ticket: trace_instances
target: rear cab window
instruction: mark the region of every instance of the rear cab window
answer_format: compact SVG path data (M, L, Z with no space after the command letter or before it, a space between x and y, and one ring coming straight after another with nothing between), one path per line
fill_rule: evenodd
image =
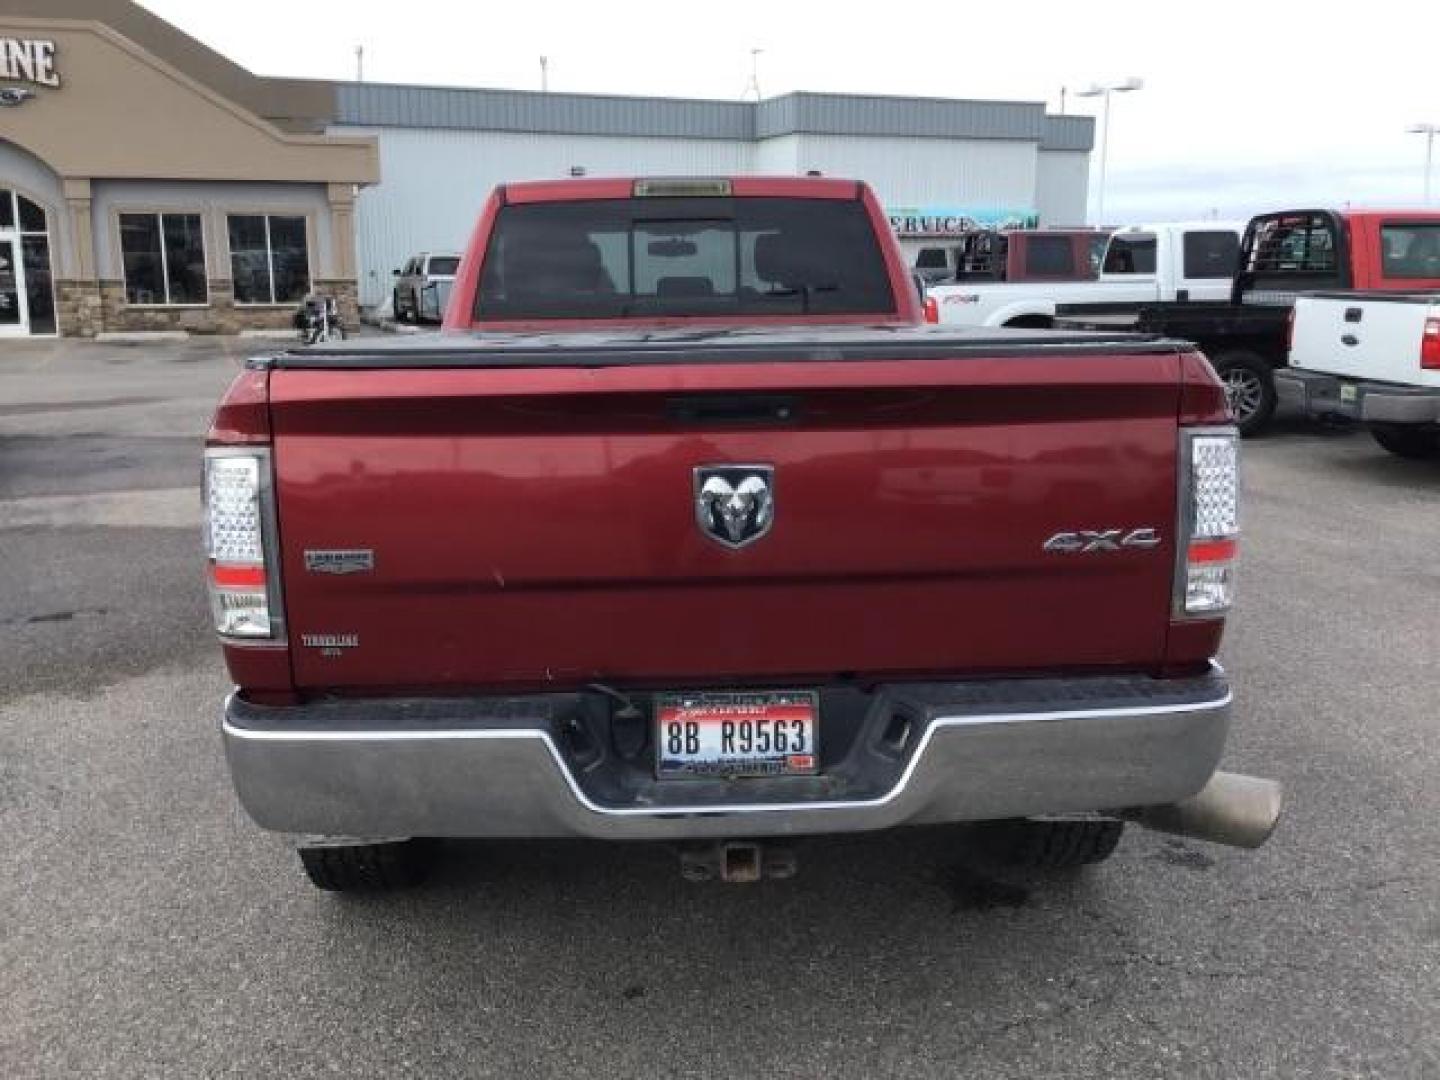
M453 277L458 269L459 258L455 256L433 256L428 259L427 276Z
M1150 234L1138 234L1131 236L1115 236L1111 238L1102 270L1107 274L1154 274L1156 270L1156 256L1157 244L1155 236Z
M915 264L916 269L947 269L949 264L946 249L942 248L924 248L919 251Z
M668 197L523 203L501 207L487 246L473 315L480 321L665 316L770 316L829 314L892 316L898 306L870 217L860 201L773 197Z
M1024 273L1029 277L1069 277L1075 275L1075 254L1074 245L1068 236L1028 236L1026 240Z
M1423 223L1386 223L1381 226L1381 272L1383 277L1398 279L1440 279L1440 222Z
M1239 238L1232 230L1189 231L1183 235L1183 276L1187 279L1228 279L1233 277L1239 258Z
M1243 242L1238 271L1242 302L1264 304L1292 304L1297 293L1326 288L1345 288L1348 284L1336 219L1328 211L1295 211L1254 218Z

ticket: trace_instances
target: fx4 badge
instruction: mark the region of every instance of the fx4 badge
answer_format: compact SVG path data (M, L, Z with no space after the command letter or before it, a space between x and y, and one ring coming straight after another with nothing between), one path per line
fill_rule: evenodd
M774 490L774 467L767 465L698 466L694 471L694 498L696 519L702 534L726 547L737 549L757 541L769 532L773 524L775 511Z
M1082 530L1056 533L1044 542L1043 548L1046 552L1066 554L1119 551L1123 549L1150 549L1158 546L1162 541L1157 530L1151 526L1128 530L1122 529Z

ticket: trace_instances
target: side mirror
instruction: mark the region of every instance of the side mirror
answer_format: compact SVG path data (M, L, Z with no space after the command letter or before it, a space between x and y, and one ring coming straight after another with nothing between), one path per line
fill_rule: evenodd
M927 286L924 278L919 272L912 272L911 276L913 285L917 293L918 299L923 307L926 298Z

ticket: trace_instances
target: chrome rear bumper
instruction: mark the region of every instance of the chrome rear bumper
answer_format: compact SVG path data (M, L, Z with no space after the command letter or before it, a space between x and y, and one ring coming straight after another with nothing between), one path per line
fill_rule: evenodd
M1227 729L1232 694L1217 667L1202 677L1162 681L1142 676L899 685L877 688L841 760L823 762L824 776L730 781L654 780L647 763L622 763L608 744L592 759L577 759L561 725L577 695L542 695L533 698L338 700L288 707L256 706L233 694L227 702L222 735L236 788L247 813L264 828L285 832L358 836L584 837L620 839L675 839L790 835L871 830L906 824L970 821L1084 811L1110 811L1175 802L1201 790L1217 766ZM914 718L914 735L901 750L883 740L888 718L899 711ZM600 783L603 771L635 775L622 784Z

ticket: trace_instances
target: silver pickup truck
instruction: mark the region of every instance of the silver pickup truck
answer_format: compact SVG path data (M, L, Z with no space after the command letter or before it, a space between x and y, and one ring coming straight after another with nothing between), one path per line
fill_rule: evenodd
M443 318L460 261L460 255L452 253L422 253L410 258L403 267L394 271L393 311L396 321L417 323L423 321L438 322Z

